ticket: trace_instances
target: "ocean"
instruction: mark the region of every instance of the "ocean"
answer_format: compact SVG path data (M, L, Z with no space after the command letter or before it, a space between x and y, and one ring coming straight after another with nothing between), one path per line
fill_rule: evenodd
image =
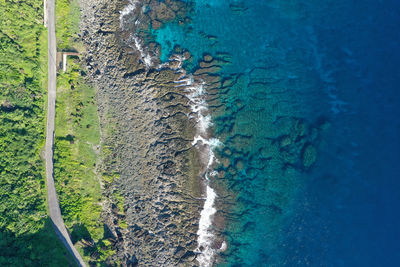
M151 32L154 39L161 47L161 61L167 62L178 46L189 51L193 58L182 66L189 75L199 68L198 63L207 55L224 63L215 75L220 77L222 87L215 93L207 90L207 83L193 87L191 80L184 81L191 91L191 100L207 110L199 119L207 124L201 131L211 132L206 140L212 157L206 177L207 199L202 214L199 233L200 266L233 266L400 266L400 229L398 225L400 197L400 93L399 89L400 67L400 3L390 0L287 0L187 0L187 5L191 7L190 19L183 24L174 20ZM205 96L206 102L200 102L199 95ZM216 247L214 239L222 239ZM201 133L193 144L202 138Z

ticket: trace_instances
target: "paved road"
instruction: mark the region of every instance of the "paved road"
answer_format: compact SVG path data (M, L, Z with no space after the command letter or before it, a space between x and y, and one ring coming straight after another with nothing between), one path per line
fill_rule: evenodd
M55 231L61 240L74 257L77 263L81 266L86 266L83 260L73 245L70 238L61 215L60 207L55 188L54 181L53 156L54 133L55 121L55 111L56 89L56 53L57 49L56 46L55 23L55 0L47 0L47 15L48 37L48 99L47 122L47 127L45 151L47 186L48 205L49 207L50 216L52 220Z

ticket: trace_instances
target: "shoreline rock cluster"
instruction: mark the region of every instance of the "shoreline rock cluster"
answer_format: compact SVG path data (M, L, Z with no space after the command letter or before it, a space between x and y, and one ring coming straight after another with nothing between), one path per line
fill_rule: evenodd
M113 182L104 184L104 194L108 200L104 204L103 220L116 252L109 260L109 264L119 262L124 266L197 266L195 251L199 217L203 201L201 197L203 188L199 177L200 167L199 152L192 145L196 122L187 116L191 111L182 88L176 87L174 82L180 74L175 71L173 64L161 68L153 67L160 63L156 61L157 45L154 43L144 47L141 39L132 38L133 29L129 27L122 29L120 23L120 12L127 3L117 1L91 0L81 2L81 35L86 51L83 55L88 70L87 74L97 91L97 99L102 133L103 155L101 170L105 175L118 176ZM156 12L148 12L148 18L154 17L153 24L157 24L157 21L173 19L183 15L182 2L176 1L143 1L131 12L143 12L143 5ZM113 195L116 191L124 197L124 212L118 211L112 203ZM122 216L127 223L126 229L119 226L119 220ZM149 55L152 61L152 66L147 65L143 54Z

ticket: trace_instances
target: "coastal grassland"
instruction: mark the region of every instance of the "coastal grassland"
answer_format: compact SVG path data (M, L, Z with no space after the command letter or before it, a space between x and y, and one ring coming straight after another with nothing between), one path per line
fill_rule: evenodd
M52 227L47 211L44 163L40 156L45 140L45 113L47 77L47 33L43 25L43 0L10 1L0 0L0 13L2 17L0 21L0 196L0 266L73 266L74 262L57 237Z
M72 240L87 262L102 264L110 256L114 254L111 244L105 232L101 215L103 208L102 204L104 200L101 187L109 178L98 173L97 167L101 149L100 142L100 128L94 88L86 84L80 65L70 60L68 64L68 71L64 73L59 73L57 81L56 126L54 160L55 180L63 217L67 227L70 231Z
M96 167L100 145L100 139L99 120L97 114L94 89L86 84L81 72L79 65L70 60L67 72L58 74L57 83L56 122L54 162L56 186L58 193L63 217L67 227L71 232L73 242L84 240L90 243L98 241L104 234L103 227L100 221L100 216L102 209L101 204L102 200L100 176L96 173Z
M80 18L80 10L78 0L56 0L56 28L57 46L59 50L73 50L77 49L77 45L79 45L78 38Z
M57 79L56 122L54 161L56 187L59 198L63 218L71 234L72 241L86 261L91 265L110 265L109 257L113 255L115 251L112 246L113 238L108 232L101 215L104 210L105 197L102 188L112 182L116 175L101 171L101 162L108 150L102 147L101 141L99 116L97 111L96 92L94 88L88 84L84 68L81 64L78 57L69 57L67 71L59 71ZM79 31L80 15L79 3L75 0L57 0L56 5L56 30L58 50L84 52L78 36ZM120 212L123 212L123 199L116 194L110 197ZM119 225L124 226L122 219Z

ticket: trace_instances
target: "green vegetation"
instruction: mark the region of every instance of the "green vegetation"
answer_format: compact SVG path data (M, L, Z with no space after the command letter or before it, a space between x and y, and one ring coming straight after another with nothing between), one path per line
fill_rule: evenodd
M110 265L109 257L115 254L112 245L112 240L101 217L104 199L102 195L102 183L105 187L117 176L113 174L105 174L98 170L100 153L105 153L108 149L102 149L100 141L100 126L94 89L86 83L84 69L80 66L78 57L68 57L68 69L65 73L60 70L57 79L57 88L54 167L56 187L60 202L62 214L67 227L70 231L72 241L78 249L85 261L98 266ZM80 13L76 0L57 0L56 5L56 29L58 50L81 51L82 47L77 37L78 36ZM119 211L123 211L123 198L115 196L113 201L117 206ZM123 221L120 226L126 227Z
M98 221L101 211L101 191L99 178L95 171L100 140L99 121L97 116L94 89L86 85L83 78L79 74L79 67L70 61L69 68L70 70L66 73L59 74L57 87L56 124L55 158L55 171L56 183L63 212L63 216L67 223L78 222L83 224L87 227L93 238L97 239L102 236L102 226ZM72 227L71 223L67 226Z
M102 201L100 176L96 173L96 167L100 145L100 138L99 121L97 114L94 89L86 85L84 78L80 74L80 67L70 59L67 73L59 73L57 80L56 128L54 163L56 187L60 202L63 217L67 226L70 230L74 244L81 240L77 247L86 249L82 255L95 257L102 254L96 250L96 244L105 236L100 216L102 209Z
M78 45L77 38L79 30L80 16L80 12L79 5L77 0L56 0L56 27L57 45L59 50L73 50L77 48L76 46Z
M46 31L42 22L43 6L43 0L30 0L10 1L0 0L0 13L2 17L0 21L0 196L0 266L68 266L74 264L70 256L56 236L47 214L44 166L43 162L39 156L43 147L45 138L45 108L47 54Z

